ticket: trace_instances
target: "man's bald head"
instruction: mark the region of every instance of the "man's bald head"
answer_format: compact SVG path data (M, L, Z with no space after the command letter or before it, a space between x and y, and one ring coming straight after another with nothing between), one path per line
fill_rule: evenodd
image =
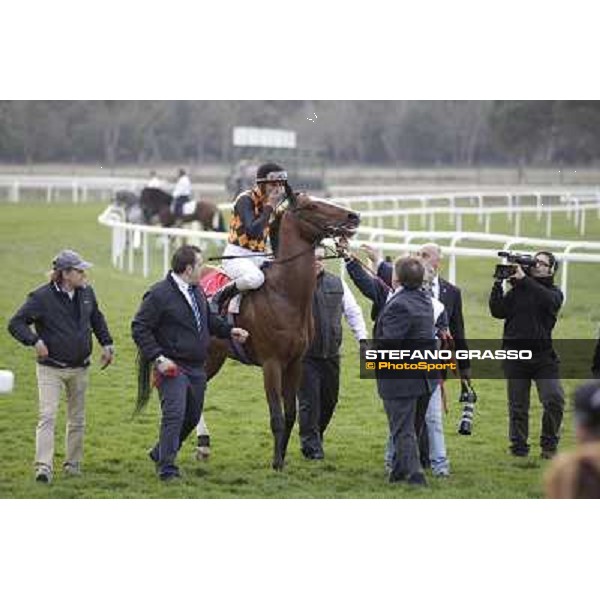
M442 253L441 248L438 244L432 243L429 243L422 245L418 253L419 256L433 268L436 274L438 272L442 257Z

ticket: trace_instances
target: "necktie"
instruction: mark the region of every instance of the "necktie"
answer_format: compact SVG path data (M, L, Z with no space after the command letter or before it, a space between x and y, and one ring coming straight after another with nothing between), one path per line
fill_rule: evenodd
M201 317L200 312L196 298L195 291L195 286L190 284L188 287L188 291L191 299L191 304L194 315L196 322L198 331L201 331L202 327L201 322Z

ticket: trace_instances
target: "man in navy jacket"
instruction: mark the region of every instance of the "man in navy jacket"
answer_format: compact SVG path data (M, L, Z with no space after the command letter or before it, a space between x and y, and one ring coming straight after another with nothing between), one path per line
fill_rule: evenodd
M182 444L198 422L202 411L206 381L204 366L211 334L223 338L231 338L243 343L249 334L244 329L232 327L222 318L210 312L203 291L197 287L198 273L202 263L201 252L198 247L185 245L179 248L172 257L172 269L163 280L155 284L144 296L140 307L132 322L132 336L145 360L154 362L161 405L162 416L159 440L148 455L157 465L159 476L163 481L179 477L179 471L175 463L176 456Z
M409 484L422 485L426 483L419 458L418 435L423 426L432 387L425 374L401 379L388 379L380 377L378 372L377 386L389 421L390 431L395 447L395 454L390 475L390 482L394 482L406 480ZM424 272L424 267L419 259L408 257L398 259L394 266L396 280L402 288L393 295L383 308L379 316L376 327L376 337L378 346L384 347L388 340L395 348L400 343L407 344L407 349L412 349L411 344L418 343L421 350L435 350L433 305L429 293L422 289Z
M439 276L439 268L441 261L441 249L436 243L423 244L419 251L419 256L431 265L435 273L431 287L433 297L441 301L444 305L449 323L449 328L456 350L468 350L465 332L461 289ZM377 275L390 285L392 276L392 262L384 261L378 265ZM469 381L471 375L469 359L462 359L457 361L461 379Z

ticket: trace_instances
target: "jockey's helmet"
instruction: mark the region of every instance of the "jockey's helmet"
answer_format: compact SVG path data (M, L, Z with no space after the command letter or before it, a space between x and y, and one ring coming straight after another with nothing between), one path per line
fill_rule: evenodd
M282 167L275 163L266 163L259 166L256 173L256 184L271 183L284 183L288 181L287 172Z

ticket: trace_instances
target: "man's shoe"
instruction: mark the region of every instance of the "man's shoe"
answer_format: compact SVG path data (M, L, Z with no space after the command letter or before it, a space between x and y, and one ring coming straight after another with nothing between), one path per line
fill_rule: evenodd
M63 471L66 475L73 476L81 476L82 473L80 464L78 463L65 463L63 466Z
M542 449L541 451L540 458L544 460L549 460L553 459L556 455L557 451L554 449L555 450L549 449Z
M324 453L322 449L314 449L316 450L302 448L301 451L304 457L308 460L324 460Z
M447 478L450 476L450 472L447 470L442 470L438 471L432 471L432 475L437 478Z
M425 477L423 473L413 473L407 478L407 482L409 485L420 486L427 486L427 482Z
M510 452L511 456L515 457L516 458L528 458L529 456L529 452L525 450L526 451L512 450L511 448Z
M38 482L47 484L51 483L52 479L52 471L48 467L44 466L36 467L35 477L35 481Z
M162 474L159 475L159 479L164 482L167 482L177 480L181 478L181 474L177 471L173 471L175 472L170 472Z

